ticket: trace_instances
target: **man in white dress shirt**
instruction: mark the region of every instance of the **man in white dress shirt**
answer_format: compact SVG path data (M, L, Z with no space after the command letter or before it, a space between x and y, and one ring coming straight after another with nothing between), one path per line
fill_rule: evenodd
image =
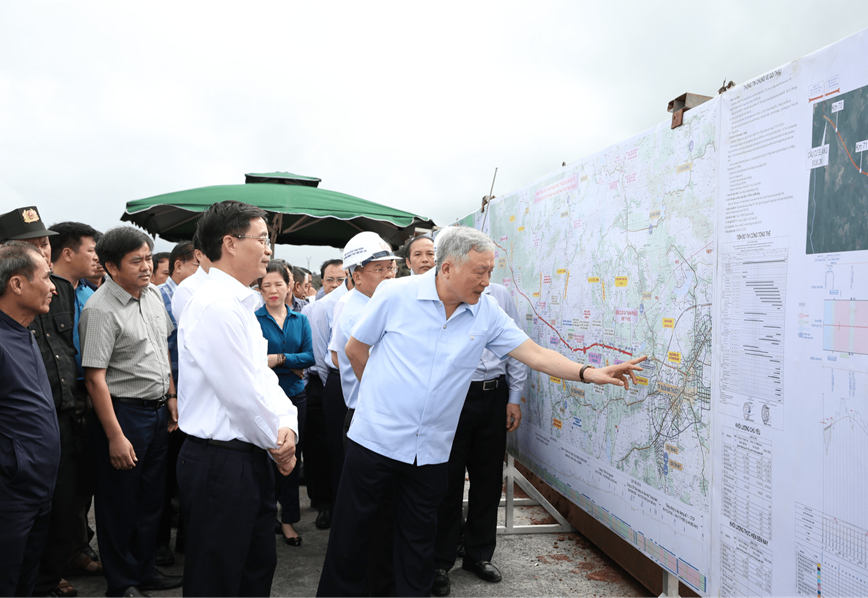
M176 327L179 325L182 312L192 297L207 279L208 272L211 266L211 262L204 253L197 236L194 234L193 242L194 248L194 257L199 265L196 271L179 283L172 296L171 301L171 308L172 314Z
M267 344L254 314L257 293L248 286L263 275L270 257L265 212L247 204L228 200L214 205L199 219L196 235L211 264L207 279L179 315L179 426L188 436L180 454L177 468L182 514L187 525L184 596L269 596L276 563L274 524L276 517L274 474L269 461L273 458L282 474L287 476L295 466L295 446L298 430L296 409L280 388L277 376L267 366Z

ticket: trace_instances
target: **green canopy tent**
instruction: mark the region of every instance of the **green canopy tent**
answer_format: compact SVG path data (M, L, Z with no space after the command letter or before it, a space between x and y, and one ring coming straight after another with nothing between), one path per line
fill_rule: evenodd
M414 234L416 227L431 228L435 225L430 219L341 193L317 188L321 179L282 172L246 175L246 184L211 186L170 193L128 202L121 220L138 225L152 235L158 235L171 242L192 239L199 215L215 203L227 200L241 201L261 208L269 213L269 228L272 244L344 246L348 240L360 231L373 231L395 247Z

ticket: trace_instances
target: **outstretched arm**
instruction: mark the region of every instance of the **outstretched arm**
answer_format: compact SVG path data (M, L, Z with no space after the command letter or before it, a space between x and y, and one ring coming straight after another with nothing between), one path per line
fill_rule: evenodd
M509 353L510 356L527 365L532 369L563 379L575 381L581 381L580 374L583 364L577 363L554 351L541 347L531 340L527 340ZM636 380L634 372L643 370L638 364L645 360L647 356L642 356L619 364L600 368L589 368L585 370L584 381L597 384L611 384L628 388L631 381L635 384Z

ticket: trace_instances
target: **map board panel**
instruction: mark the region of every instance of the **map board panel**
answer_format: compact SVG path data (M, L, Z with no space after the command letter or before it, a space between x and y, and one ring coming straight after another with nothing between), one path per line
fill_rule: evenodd
M667 122L492 201L485 212L470 214L461 222L485 230L498 245L492 281L506 285L523 317L524 329L535 342L581 362L602 366L644 354L650 355L638 384L629 391L585 385L532 372L522 399L523 424L510 438L510 451L549 484L702 595L840 595L868 588L868 429L868 336L862 328L868 306L868 180L860 160L868 147L868 70L858 67L868 48L868 35L864 32L747 82L686 113L683 126L672 130Z

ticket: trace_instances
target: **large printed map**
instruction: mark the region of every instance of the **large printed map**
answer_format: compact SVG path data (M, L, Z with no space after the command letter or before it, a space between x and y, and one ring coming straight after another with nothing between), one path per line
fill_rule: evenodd
M667 122L583 160L570 164L490 203L486 210L462 221L487 232L498 244L493 280L509 288L530 338L579 362L602 366L647 353L646 369L636 388L595 387L532 372L522 399L523 423L509 438L509 453L553 488L703 596L868 596L868 277L868 69L868 30L745 82L685 114L684 124L673 130Z
M636 388L597 387L561 380L533 371L523 401L525 437L533 428L532 459L575 490L592 480L595 468L624 473L641 488L674 503L708 513L710 501L711 462L709 458L711 381L712 279L715 261L714 244L717 102L688 112L683 126L672 131L667 123L493 201L485 213L469 215L462 222L486 231L499 246L493 280L511 290L530 338L577 361L601 366L648 354L644 372Z

